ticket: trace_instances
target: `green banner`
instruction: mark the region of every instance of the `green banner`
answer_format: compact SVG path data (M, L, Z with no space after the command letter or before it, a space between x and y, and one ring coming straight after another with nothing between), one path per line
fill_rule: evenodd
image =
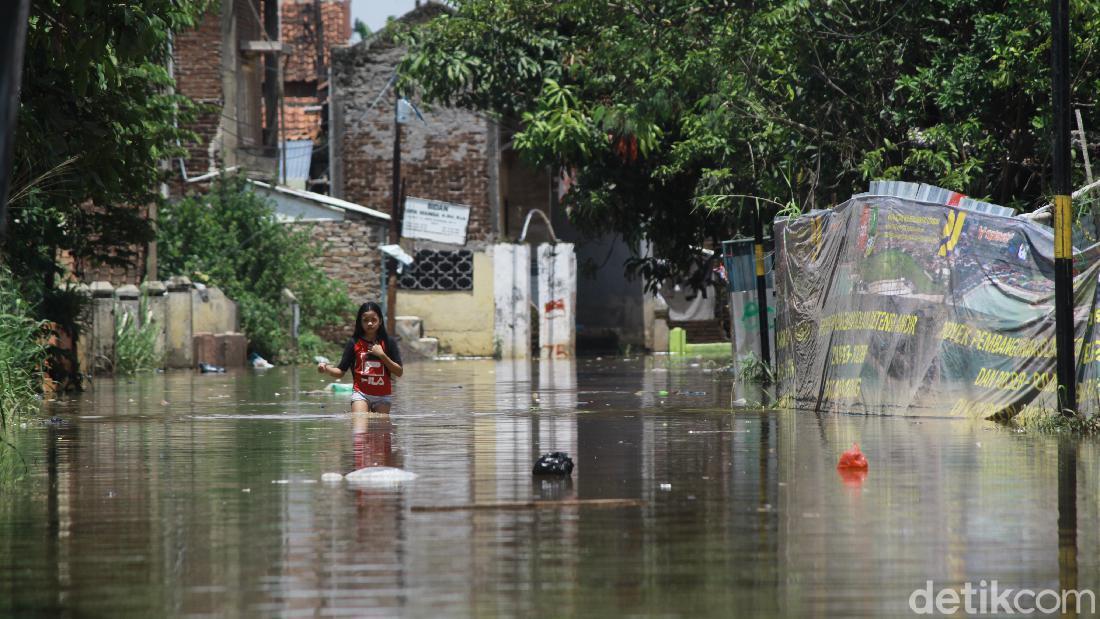
M1030 221L893 197L855 197L835 209L775 221L775 263L778 393L782 407L863 413L1008 418L1056 411L1056 372L1052 230ZM1079 407L1085 413L1100 410L1100 336L1095 327L1100 318L1096 296L1100 245L1075 253L1075 325Z

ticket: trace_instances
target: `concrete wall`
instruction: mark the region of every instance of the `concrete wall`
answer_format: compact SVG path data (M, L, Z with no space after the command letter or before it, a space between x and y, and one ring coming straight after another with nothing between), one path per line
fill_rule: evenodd
M499 244L492 247L494 290L494 353L502 359L528 359L531 354L530 308L531 301L530 246L525 244Z
M468 356L490 356L494 354L494 293L493 260L489 251L474 251L473 291L421 291L397 290L397 308L399 315L418 315L423 321L425 334L438 338L441 353Z
M236 334L239 330L239 318L236 303L228 299L219 289L211 288L201 291L176 283L167 288L159 282L147 283L146 313L139 312L141 300L135 296L138 291L132 286L121 294L107 282L95 282L91 288L92 300L77 346L82 372L90 374L111 371L114 355L116 318L123 313L132 314L140 323L150 317L160 328L157 338L157 348L164 352L164 366L170 368L191 368L194 364L193 335L197 333ZM239 343L232 347L234 363L240 358Z
M192 333L207 332L211 333L234 332L239 331L239 323L236 303L228 299L223 292L216 288L207 288L203 290L192 290L191 295L191 319Z
M192 312L191 289L181 289L169 290L166 296L166 319L165 324L166 362L167 367L191 367L193 363L192 344Z
M541 359L554 359L573 358L576 353L576 328L577 264L573 245L568 243L542 244L537 247L538 279L539 349Z

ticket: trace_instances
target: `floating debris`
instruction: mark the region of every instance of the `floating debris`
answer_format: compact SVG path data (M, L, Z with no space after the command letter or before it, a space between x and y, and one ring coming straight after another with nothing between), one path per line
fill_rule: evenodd
M538 458L534 465L533 470L533 475L551 475L570 476L575 464L566 452L554 452L552 453L544 454Z
M365 485L395 485L414 480L419 476L417 474L398 468L378 466L376 467L367 467L350 472L344 477L348 482Z
M862 453L857 443L853 443L852 448L842 453L837 464L837 469L868 469L868 462L866 458Z

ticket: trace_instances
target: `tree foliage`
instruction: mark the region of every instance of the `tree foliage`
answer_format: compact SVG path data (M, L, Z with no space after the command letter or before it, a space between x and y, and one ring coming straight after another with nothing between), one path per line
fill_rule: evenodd
M571 172L577 183L565 198L571 219L588 232L619 232L629 241L647 240L654 259L638 263L648 277L665 275L670 266L691 264L697 246L747 231L745 208L760 204L766 216L835 204L876 178L925 181L1026 210L1044 202L1049 190L1049 19L1047 4L1019 0L931 0L924 2L775 0L744 3L727 0L623 0L596 3L583 0L455 0L452 11L401 35L410 48L402 67L403 80L430 101L488 111L520 126L513 145L531 162ZM1100 56L1100 3L1074 2L1072 8L1072 100L1090 126L1100 131Z
M275 217L272 206L263 198L249 189L244 180L234 177L223 177L216 182L209 193L190 196L163 208L159 219L158 246L164 272L187 275L194 280L219 287L238 304L242 326L252 348L267 358L287 360L289 311L281 296L284 288L291 290L299 302L301 326L304 333L332 324L343 324L352 304L343 287L320 270L313 261L320 256L320 249L311 239L307 229L281 223Z
M54 275L58 273L57 250L68 250L75 258L122 264L132 260L135 247L152 239L153 232L140 209L157 200L159 185L167 173L159 166L190 133L180 128L188 119L192 106L186 98L172 93L172 79L167 67L171 33L191 28L207 6L207 0L114 0L106 3L81 0L36 0L31 6L13 160L9 232L2 250L14 273L34 285L31 292L37 302L49 294Z

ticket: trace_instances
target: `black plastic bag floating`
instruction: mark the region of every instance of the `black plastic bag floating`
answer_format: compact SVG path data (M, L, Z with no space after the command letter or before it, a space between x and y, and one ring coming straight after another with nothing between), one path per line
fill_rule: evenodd
M569 476L574 468L574 464L571 458L565 452L552 452L554 453L544 454L538 458L533 469L533 474L538 475L550 475Z

